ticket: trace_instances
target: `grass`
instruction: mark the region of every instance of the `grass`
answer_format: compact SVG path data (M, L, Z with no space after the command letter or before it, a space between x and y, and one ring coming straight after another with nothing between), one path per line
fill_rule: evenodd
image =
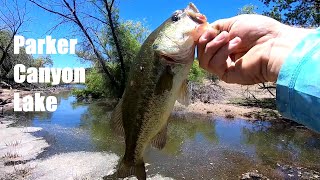
M257 119L262 120L279 120L283 119L281 115L275 110L269 109L263 109L260 111L255 111L244 114L245 117Z
M13 147L19 146L17 145L21 144L21 141L15 140L17 141L8 142L4 144L8 147L10 146Z
M4 159L14 159L22 156L15 152L8 152L1 157Z
M264 108L274 110L276 110L276 102L275 98L264 98L260 99L248 98L238 98L230 100L230 104L233 104L241 106L252 107Z
M17 166L14 166L14 172L7 174L6 173L5 179L8 180L24 179L31 174L31 173L34 168L29 165L27 166L23 166L18 168Z
M281 116L277 110L276 103L276 99L274 98L263 98L259 99L255 98L234 98L236 99L231 99L229 104L235 104L233 105L243 106L251 108L261 108L261 110L255 110L244 114L242 115L248 118L252 118L262 120L281 120L285 119Z

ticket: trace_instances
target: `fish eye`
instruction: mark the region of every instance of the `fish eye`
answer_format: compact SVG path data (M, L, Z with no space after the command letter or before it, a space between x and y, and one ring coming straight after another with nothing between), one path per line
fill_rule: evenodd
M174 14L171 18L172 21L175 22L181 19L180 18L178 15L178 14Z

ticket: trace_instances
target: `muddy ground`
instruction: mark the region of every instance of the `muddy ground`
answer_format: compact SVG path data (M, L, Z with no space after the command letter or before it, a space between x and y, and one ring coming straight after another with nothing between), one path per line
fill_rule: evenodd
M191 112L197 114L207 114L229 118L239 118L251 120L276 120L280 121L285 120L278 112L276 107L275 96L275 89L273 84L265 84L272 87L268 89L264 89L262 85L257 85L245 86L234 84L228 84L224 82L220 81L214 82L210 81L206 81L203 85L191 84L190 88L191 90L191 104L186 107L176 102L175 111L184 111Z

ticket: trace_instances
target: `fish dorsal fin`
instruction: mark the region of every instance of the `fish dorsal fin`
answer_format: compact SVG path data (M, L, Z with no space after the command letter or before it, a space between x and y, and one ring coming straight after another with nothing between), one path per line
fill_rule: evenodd
M113 131L117 134L124 137L124 131L122 119L122 104L123 100L121 98L120 100L114 109L111 116L110 125Z
M188 106L190 103L190 93L188 87L188 83L186 79L182 84L180 89L178 93L178 96L177 101L182 104L186 106Z
M151 143L152 146L156 148L161 150L162 149L163 149L166 143L167 137L167 123L158 133L153 139Z

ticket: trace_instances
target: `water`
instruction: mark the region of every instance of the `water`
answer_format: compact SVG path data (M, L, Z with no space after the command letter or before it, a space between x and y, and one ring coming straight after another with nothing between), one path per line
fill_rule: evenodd
M158 173L164 176L180 179L235 179L247 172L257 170L264 175L272 179L277 178L287 178L290 170L284 170L283 166L298 168L303 167L309 170L320 171L320 135L303 128L294 128L286 124L272 123L259 121L251 122L239 119L227 120L222 118L180 113L173 113L168 127L168 137L166 147L161 151L150 147L145 150L145 161L150 164L147 168L149 175ZM109 126L109 120L112 108L105 102L98 101L90 104L78 104L75 98L66 92L57 95L59 104L57 111L50 113L32 113L24 114L24 118L15 125L20 126L31 126L42 127L43 130L35 135L44 137L52 145L38 158L46 158L58 153L83 151L99 152L103 151L113 152L121 156L124 151L124 143L123 139L114 135Z

